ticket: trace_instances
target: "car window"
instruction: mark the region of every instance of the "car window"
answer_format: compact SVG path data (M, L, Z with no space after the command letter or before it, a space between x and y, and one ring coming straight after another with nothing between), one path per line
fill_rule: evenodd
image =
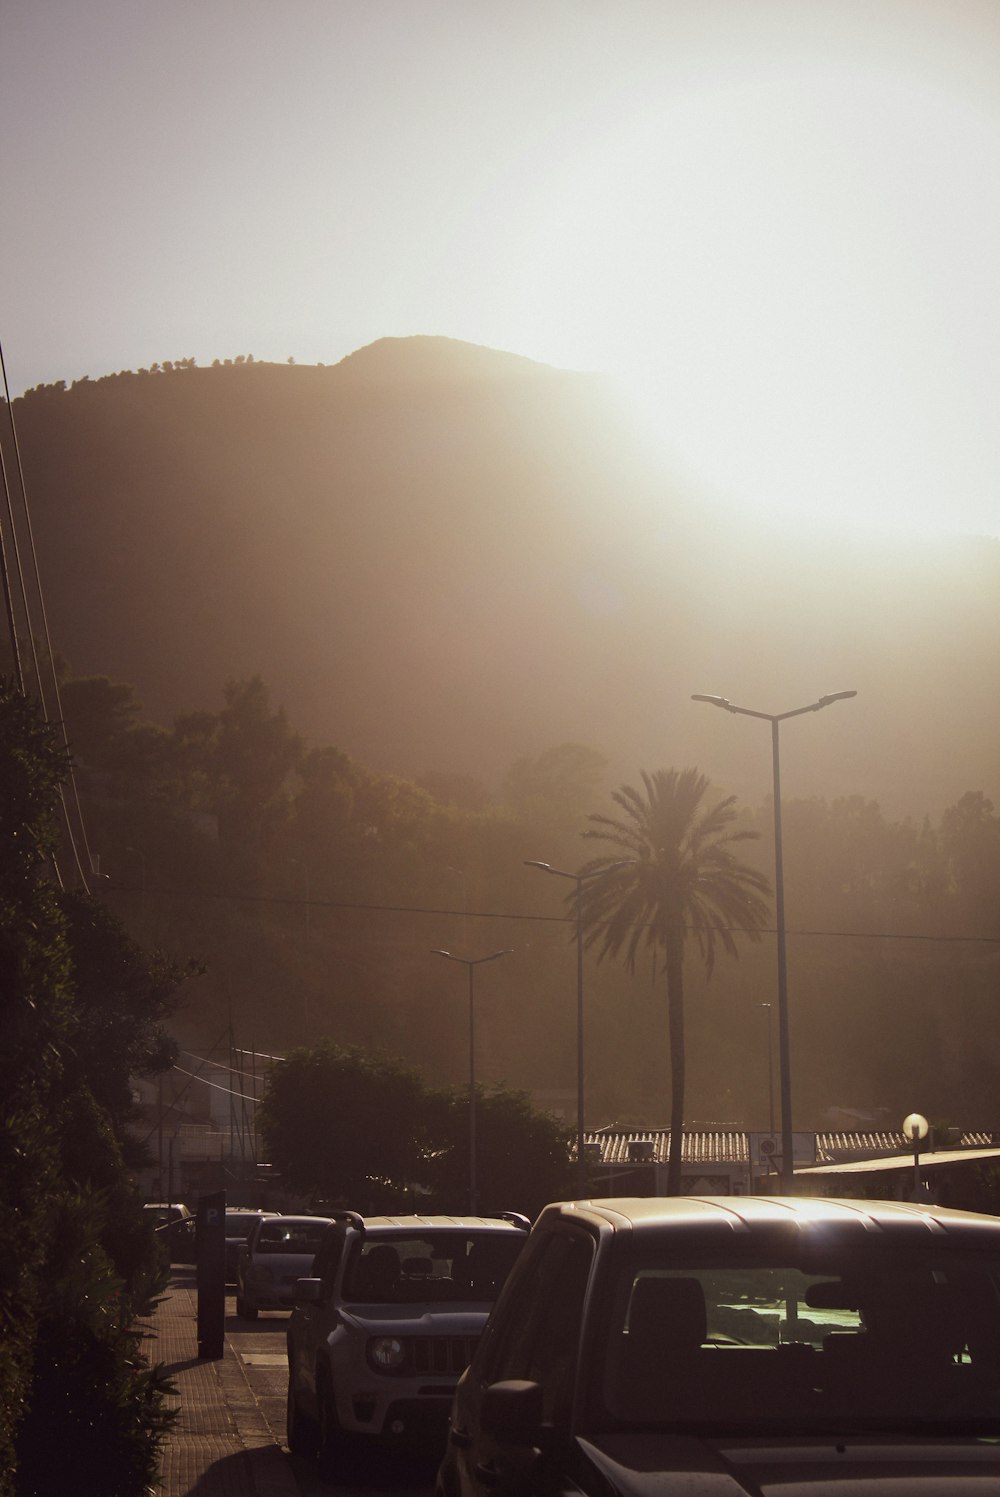
M313 1268L313 1276L322 1279L324 1296L329 1296L333 1289L344 1246L344 1238L341 1231L331 1227L323 1235Z
M237 1237L248 1238L259 1218L249 1214L226 1214L225 1231L227 1237L233 1238Z
M263 1221L255 1241L254 1250L259 1253L315 1254L320 1244L324 1224L312 1225Z
M344 1294L346 1299L371 1303L492 1303L525 1241L523 1233L512 1231L480 1231L460 1230L387 1233L371 1233L357 1237L352 1245L344 1279Z
M880 1243L878 1251L789 1253L732 1252L728 1262L715 1253L679 1261L664 1239L664 1251L631 1256L618 1275L609 1304L603 1394L606 1412L618 1423L755 1427L885 1426L918 1427L922 1422L983 1417L1000 1420L1000 1261L941 1247L902 1256Z
M485 1376L487 1380L526 1379L542 1383L544 1417L557 1420L568 1416L583 1321L584 1304L594 1253L594 1244L588 1233L578 1232L551 1233L539 1241L539 1250L519 1283L525 1292L517 1298L517 1311L506 1316L486 1359Z

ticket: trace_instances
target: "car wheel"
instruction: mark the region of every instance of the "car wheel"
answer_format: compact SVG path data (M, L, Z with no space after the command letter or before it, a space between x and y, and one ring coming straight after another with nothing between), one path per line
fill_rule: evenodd
M289 1450L292 1454L310 1459L316 1457L318 1446L318 1432L314 1421L303 1413L296 1398L290 1372L286 1408L286 1442Z
M350 1439L341 1428L337 1418L332 1385L329 1375L325 1375L318 1383L317 1392L318 1412L319 1416L317 1454L320 1475L325 1481L334 1482L346 1480L351 1475L351 1461L352 1445Z

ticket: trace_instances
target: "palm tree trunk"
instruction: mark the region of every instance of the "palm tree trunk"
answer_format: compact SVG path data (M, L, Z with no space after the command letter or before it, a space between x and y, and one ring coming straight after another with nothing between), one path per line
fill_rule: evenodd
M682 1155L686 1070L683 975L683 932L669 940L666 953L666 966L671 1085L670 1133L666 1193L672 1196L681 1194Z

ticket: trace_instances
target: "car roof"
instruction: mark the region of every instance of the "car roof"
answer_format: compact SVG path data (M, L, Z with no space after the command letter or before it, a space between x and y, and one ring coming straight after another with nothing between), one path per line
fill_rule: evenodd
M554 1203L543 1210L537 1225L550 1225L557 1219L575 1219L638 1235L663 1231L698 1234L766 1233L789 1225L801 1230L838 1228L917 1240L943 1234L1000 1247L1000 1218L945 1207L884 1200L837 1198L761 1196L682 1196L676 1197L622 1198Z
M290 1214L264 1213L269 1225L277 1223L292 1224L329 1224L333 1219L325 1216L309 1214Z
M408 1230L416 1232L426 1231L491 1230L506 1232L524 1232L524 1224L497 1216L491 1217L467 1215L460 1216L407 1214L395 1216L371 1216L362 1218L364 1231Z

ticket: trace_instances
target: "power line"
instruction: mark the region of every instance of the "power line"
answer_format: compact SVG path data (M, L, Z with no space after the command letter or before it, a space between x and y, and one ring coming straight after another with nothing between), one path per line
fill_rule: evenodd
M446 917L536 923L575 925L575 916L516 912L459 910L445 907L430 907L300 898L206 890L174 890L146 885L142 891L139 886L116 883L113 892L156 894L170 898L196 898L237 903L342 911L351 911ZM889 941L916 941L934 944L975 944L1000 945L1000 936L972 934L960 935L874 931L826 930L787 928L787 935L797 937ZM775 927L761 927L757 930L735 926L689 926L685 929L693 933L700 929L727 930L734 934L776 934Z

